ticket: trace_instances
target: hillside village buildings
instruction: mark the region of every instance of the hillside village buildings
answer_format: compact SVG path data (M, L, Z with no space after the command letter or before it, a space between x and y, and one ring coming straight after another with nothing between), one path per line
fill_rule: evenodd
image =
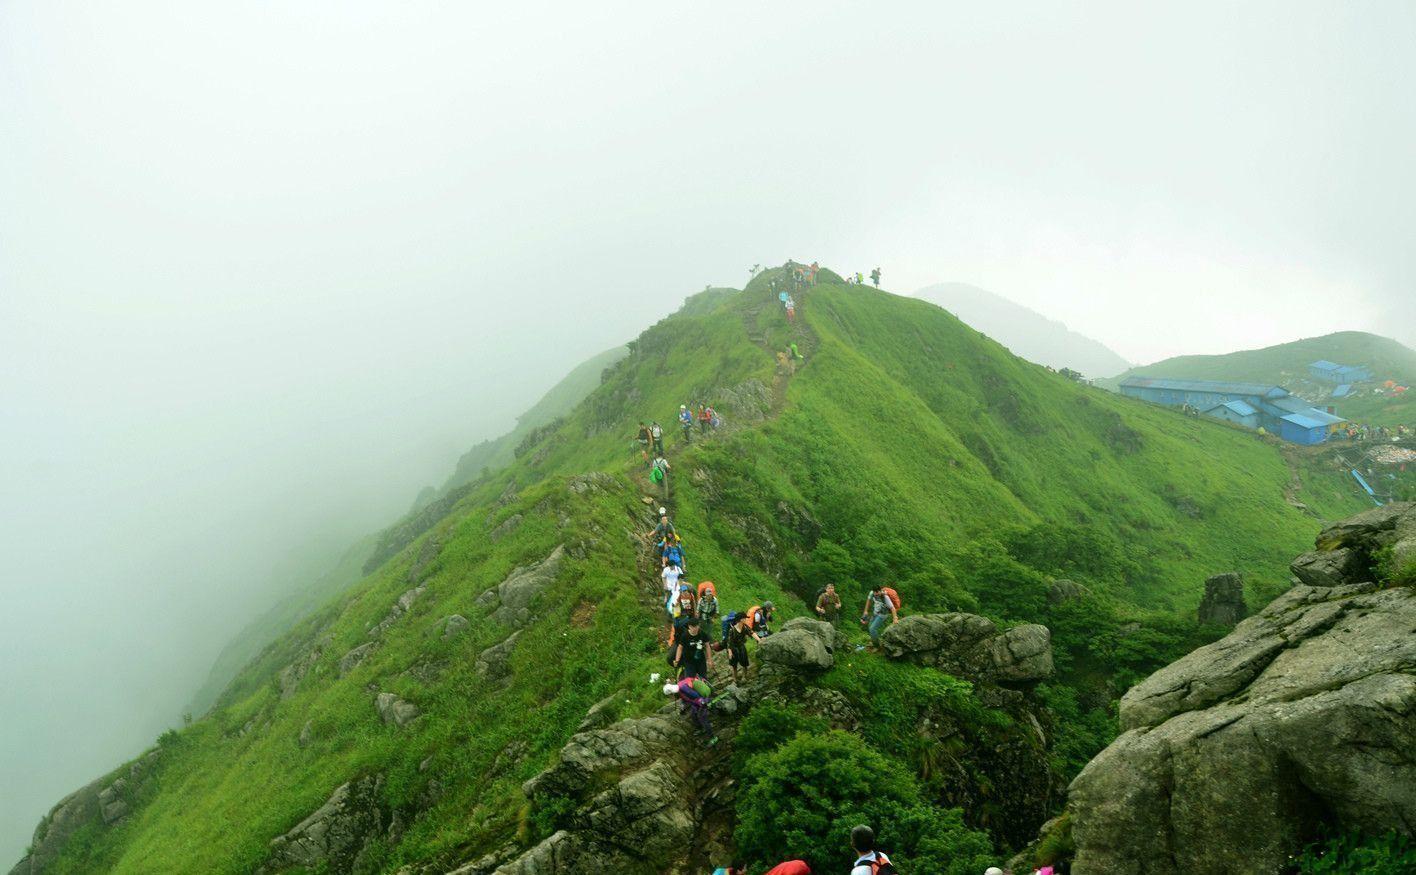
M1120 390L1123 395L1170 406L1190 406L1207 415L1253 429L1262 428L1290 442L1309 445L1323 442L1348 421L1331 412L1318 409L1279 386L1256 383L1170 379L1133 376L1121 381Z

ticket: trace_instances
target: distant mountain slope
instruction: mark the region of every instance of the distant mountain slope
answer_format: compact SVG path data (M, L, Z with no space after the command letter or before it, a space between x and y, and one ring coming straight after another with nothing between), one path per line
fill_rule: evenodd
M1408 387L1416 382L1416 352L1395 340L1366 332L1347 331L1256 349L1216 355L1195 355L1175 357L1132 369L1102 383L1112 389L1125 377L1139 374L1154 377L1263 382L1281 386L1315 404L1334 406L1338 414L1354 421L1377 425L1416 424L1416 392L1407 392L1403 399L1392 395L1381 387L1387 379ZM1376 381L1356 385L1352 394L1335 399L1330 396L1334 386L1310 379L1307 365L1318 360L1370 367Z
M947 309L968 325L989 336L1023 358L1058 369L1068 367L1092 378L1106 377L1120 372L1131 366L1126 360L1100 342L1071 330L1065 325L989 291L964 283L943 283L917 290L915 296Z
M1238 568L1256 605L1288 584L1287 560L1312 540L1321 516L1343 516L1364 505L1336 488L1309 493L1310 476L1254 434L1118 397L1027 363L934 305L868 288L827 283L798 295L797 321L788 323L768 284L784 272L772 269L738 292L701 297L643 333L582 401L517 442L510 464L438 498L436 520L249 663L206 717L160 739L156 750L69 797L37 831L32 855L14 872L547 872L602 872L595 860L499 868L568 830L593 831L636 854L629 875L709 870L740 848L741 808L773 770L760 766L780 742L845 750L887 789L880 822L896 830L895 811L944 830L938 809L950 810L956 839L999 859L1045 819L1056 789L1115 733L1108 710L1129 683L1213 635L1193 620L1206 574ZM709 401L725 416L722 430L687 441L670 430L671 506L694 580L715 580L725 610L776 602L779 621L806 615L820 585L835 582L845 602L835 669L762 713L758 731L724 736L701 787L684 788L660 745L696 745L650 676L667 673L658 563L648 555L645 463L627 441L638 418L670 419L685 399ZM890 662L870 652L854 619L872 583L894 584L909 614L966 610L1012 625L1037 622L1051 628L1058 673L1046 689L993 693L937 668ZM571 749L568 761L594 765L604 747L662 763L601 793L602 770L528 798L527 783L551 764L578 727L649 715L664 732ZM963 873L948 845L914 838L905 871ZM850 735L825 733L815 717L785 709L815 703L849 719ZM840 830L802 819L821 856L839 855ZM754 853L753 870L787 855L769 830ZM1024 699L1044 717L1040 724L1006 710ZM665 809L675 814L668 838L648 826ZM805 358L796 368L776 355L795 342ZM1313 513L1283 500L1292 488Z

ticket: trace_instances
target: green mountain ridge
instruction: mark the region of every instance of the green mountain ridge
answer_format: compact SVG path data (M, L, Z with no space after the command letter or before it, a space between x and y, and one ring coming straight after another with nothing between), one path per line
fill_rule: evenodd
M1388 426L1416 424L1416 397L1399 398L1378 390L1387 379L1408 387L1416 380L1416 352L1393 339L1364 332L1344 331L1267 347L1224 354L1180 356L1133 368L1099 383L1114 389L1124 378L1135 375L1169 378L1258 382L1279 385L1313 403L1334 406L1338 414L1355 422ZM1376 380L1355 386L1351 395L1337 399L1330 396L1334 386L1309 378L1308 364L1320 360L1370 367Z
M629 444L639 418L669 423L681 402L705 400L724 414L724 428L687 444L669 427L673 509L694 578L716 580L725 610L775 600L785 618L803 616L821 583L836 582L850 618L872 582L892 581L910 611L970 611L1009 626L1041 622L1052 630L1058 675L1038 688L1003 695L932 668L901 665L847 648L819 687L863 716L858 740L824 735L788 701L766 713L784 738L753 747L750 715L716 769L731 769L741 789L735 807L697 827L713 844L644 852L642 872L678 871L732 842L761 860L790 848L759 828L767 776L792 767L795 745L817 744L901 776L897 804L949 825L947 833L897 837L924 871L958 871L933 858L949 847L968 860L1017 848L1055 810L1057 789L1115 734L1113 703L1133 681L1217 634L1192 620L1206 574L1240 569L1253 606L1287 587L1287 560L1304 549L1322 523L1362 509L1363 501L1325 469L1306 469L1254 435L1126 400L1023 361L934 305L872 289L828 283L798 294L798 324L788 325L767 286L782 270L763 272L744 291L708 290L641 335L582 401L520 436L504 469L482 462L420 524L384 541L368 574L265 648L224 691L209 714L67 801L42 824L22 872L449 871L482 857L530 849L576 819L571 801L528 800L523 784L549 766L593 706L612 717L651 715L664 698L645 678L665 671L659 589L642 537L649 527L643 462ZM303 859L305 843L282 837L335 798L366 805L354 848ZM794 375L783 372L774 354L795 341L806 358ZM1043 750L1018 707L1042 713L1049 734ZM1080 597L1054 600L1056 578L1080 583ZM955 725L953 740L922 730ZM1011 782L1021 804L997 791ZM825 832L801 839L829 845Z

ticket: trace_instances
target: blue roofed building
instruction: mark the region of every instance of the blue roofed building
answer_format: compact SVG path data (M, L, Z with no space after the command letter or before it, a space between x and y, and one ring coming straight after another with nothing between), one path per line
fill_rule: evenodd
M1316 380L1337 384L1348 384L1369 381L1373 378L1371 371L1365 367L1344 365L1325 360L1317 360L1308 366L1310 377Z
M1192 407L1208 416L1250 428L1263 428L1290 442L1305 444L1320 443L1347 421L1334 413L1318 409L1279 386L1257 383L1173 379L1133 376L1121 381L1120 390L1123 395L1163 405Z

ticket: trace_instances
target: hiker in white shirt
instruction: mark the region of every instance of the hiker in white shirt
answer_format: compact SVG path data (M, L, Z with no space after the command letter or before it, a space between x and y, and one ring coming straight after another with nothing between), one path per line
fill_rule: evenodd
M665 591L665 603L666 609L672 617L674 604L679 589L679 580L683 572L678 564L670 564L664 567L661 574Z
M894 869L887 855L875 849L875 835L872 827L860 825L853 828L851 832L851 846L857 856L849 875L880 875L880 873L893 873Z

